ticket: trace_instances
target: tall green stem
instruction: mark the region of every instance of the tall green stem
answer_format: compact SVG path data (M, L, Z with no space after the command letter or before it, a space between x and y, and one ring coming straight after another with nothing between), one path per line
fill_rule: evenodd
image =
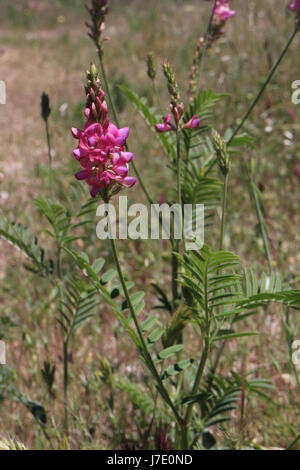
M177 130L176 135L176 141L177 161L177 165L176 163L177 169L177 200L181 210L180 211L180 221L182 238L184 250L185 250L185 243L184 222L184 213L182 203L182 199L181 178L181 145L180 132L181 131Z
M172 410L174 414L176 420L179 425L182 426L183 422L174 405L166 389L163 384L160 376L149 352L138 321L125 281L120 264L117 250L116 246L115 241L111 236L110 238L111 246L115 263L119 277L129 309L135 325L141 344L141 345L146 362L157 383L160 393L163 398Z
M111 96L110 89L108 82L103 60L103 53L102 49L100 45L97 45L97 52L100 64L106 94L108 98L111 111L113 115L113 119L114 119L117 126L120 127L120 126L117 114L115 108L114 103Z
M235 130L227 143L230 144L233 139L238 133L244 125L247 120L258 102L263 94L266 88L270 82L282 60L286 54L296 35L298 31L298 29L296 26L293 32L286 45L280 55L278 59L271 70L268 76L261 89L244 116L241 122Z
M206 267L205 275L204 288L204 298L205 320L205 326L204 347L201 356L194 382L191 394L192 396L196 394L199 387L200 383L205 367L209 355L210 345L210 317L208 299L208 267ZM192 412L194 403L190 403L187 408L185 419L186 425L185 434L186 432L185 440L188 449L188 427L192 416Z
M172 298L173 310L175 313L176 306L176 302L178 298L178 285L177 281L178 273L178 261L177 257L173 251L172 254ZM176 240L176 249L174 246L174 250L178 251L178 243Z
M270 247L266 229L265 224L265 223L259 199L259 190L255 184L253 180L252 176L250 176L250 187L251 191L254 201L256 213L260 231L263 241L264 249L268 263L270 275L273 271L273 266Z
M63 380L64 402L64 427L66 432L68 432L68 339L63 338ZM57 274L59 281L58 287L59 291L59 297L61 303L64 298L63 276L62 269L61 252L61 248L62 247L58 246L57 255ZM64 332L61 333L64 335Z
M48 155L49 169L51 172L52 168L52 163L51 148L50 135L48 121L46 118L45 123L46 133L47 141Z
M64 426L66 431L68 431L68 345L67 341L63 341L63 378L64 398Z
M207 30L205 35L203 51L202 53L200 65L199 67L198 78L197 82L200 83L202 71L203 69L205 59L208 46L209 35L210 35L212 23L214 16L214 11L216 7L216 0L214 0L208 24Z
M53 195L53 182L52 165L51 146L50 132L49 131L48 119L46 119L44 120L45 124L46 135L47 141L48 157L48 161L49 169L48 168L49 174L49 188L51 196Z
M219 250L221 251L223 248L224 236L225 230L226 210L227 204L228 184L228 172L224 177L223 193L222 210L221 228L220 233L220 237Z
M182 197L181 184L181 159L180 136L180 132L181 131L177 130L176 135L176 148L177 154L176 167L177 189L177 202L180 207L180 224L183 242L185 247L185 241L183 221ZM173 244L172 263L172 289L173 305L173 309L175 309L178 296L178 285L177 281L178 271L178 262L176 254L179 252L179 241L175 239Z
M197 371L194 383L191 394L192 396L196 394L200 384L201 380L209 354L209 343L208 336L205 340L204 349L203 349L201 357ZM183 439L186 450L187 449L189 448L188 437L188 428L192 415L193 407L194 403L190 403L188 406L185 417L186 426L185 426Z

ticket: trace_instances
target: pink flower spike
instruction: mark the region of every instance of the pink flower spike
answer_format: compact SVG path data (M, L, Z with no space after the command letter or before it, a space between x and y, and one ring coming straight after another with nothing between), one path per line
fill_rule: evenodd
M91 86L87 95L87 103L85 109L85 115L87 119L83 130L73 127L72 130L73 137L79 141L77 147L73 152L74 157L78 160L82 170L75 174L76 179L85 181L91 188L90 194L94 198L99 194L107 200L124 187L130 188L135 184L136 180L135 178L128 176L129 168L129 163L133 157L133 153L125 151L125 147L126 141L129 135L129 128L125 127L120 129L109 121L107 114L107 105L104 99L104 92L96 87L97 83L94 88Z
M198 128L200 124L200 120L195 114L189 121L182 126L183 130L184 129Z

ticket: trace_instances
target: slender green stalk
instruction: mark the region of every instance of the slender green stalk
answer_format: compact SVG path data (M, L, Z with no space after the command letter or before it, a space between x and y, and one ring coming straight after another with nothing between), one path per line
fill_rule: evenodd
M46 134L47 140L48 154L49 168L51 172L52 170L52 164L51 147L50 135L48 121L46 118L45 122Z
M66 431L68 431L68 345L67 341L63 341L63 378L64 398L64 426Z
M63 351L62 349L63 356L63 381L64 403L64 427L66 432L68 432L68 339L63 338ZM58 285L60 302L62 302L64 298L63 276L62 271L61 251L61 247L59 245L57 252L57 274L59 281Z
M272 274L273 270L273 266L268 238L266 231L265 224L260 204L258 193L258 189L254 182L251 174L249 174L249 181L250 187L254 200L257 217L261 234L263 241L266 256L268 263L269 269L269 273ZM224 190L223 199L223 207L222 220L220 242L220 250L224 249L223 248L224 226L225 213L226 207L227 191L227 187L225 190L225 186L227 186L226 177L225 178ZM217 351L215 360L213 365L211 369L211 377L215 374L218 364L225 347L226 342L224 339L220 344Z
M203 50L200 63L199 69L197 82L200 83L202 71L203 71L204 63L208 46L209 34L210 36L212 23L214 16L214 11L216 7L216 0L214 0L208 24L207 30L205 35L204 44Z
M122 285L126 300L138 334L145 359L148 366L156 381L161 395L172 410L177 423L181 426L183 425L183 421L181 417L178 413L166 389L163 384L160 376L149 352L138 321L128 290L126 284L122 271L119 260L116 246L115 241L111 236L110 238L111 246L115 263L121 284Z
M208 337L205 340L204 349L203 349L201 357L197 371L194 383L191 394L192 396L196 394L200 384L201 380L209 354L209 342ZM194 403L190 403L188 406L185 417L186 426L183 430L183 436L182 436L184 448L189 449L188 442L188 426L190 422L192 415L193 407Z
M228 179L229 177L228 172L224 177L223 193L222 212L220 238L219 248L220 252L223 248L224 236L225 229L226 211L227 204L228 186Z
M49 443L51 450L55 450L54 446L51 439L44 426L40 424L40 426L44 435L46 439Z
M185 251L185 243L184 222L184 214L182 202L182 198L181 179L181 161L182 163L181 154L181 139L180 132L181 131L177 130L176 135L176 141L177 163L177 197L178 205L179 203L181 209L180 214L180 221L182 236L183 246Z
M291 450L295 444L299 441L300 437L300 434L298 434L298 436L290 443L286 449L287 450Z
M180 207L180 222L183 244L185 249L185 240L183 218L182 198L181 183L181 159L180 136L180 132L181 131L177 130L176 135L176 143L177 159L176 163L177 171L176 169L177 187L177 202ZM179 253L179 241L175 239L173 244L172 263L172 290L173 304L173 308L175 311L176 303L178 296L178 285L177 281L178 273L178 262L177 258L176 253Z
M52 198L53 192L53 174L52 165L51 146L51 142L49 128L48 119L45 119L44 122L45 122L45 126L47 142L48 155L49 175L49 188L51 196Z
M299 30L296 26L286 45L280 55L278 59L271 70L268 76L261 89L249 108L239 124L226 144L230 144L233 139L238 133L242 128L254 109L264 92L274 75L276 71L282 60L286 54L296 35Z
M206 363L208 359L210 347L210 323L209 312L208 297L207 290L208 292L207 279L207 267L206 269L205 275L204 290L205 294L204 297L205 319L205 328L204 347L201 356L194 382L191 394L192 396L196 394L200 384L201 378L202 378ZM188 449L188 426L190 422L192 416L192 412L194 403L190 403L187 408L185 417L186 427L185 432L186 434L184 438Z
M209 344L208 337L205 341L205 343L204 348L202 353L196 376L192 390L192 395L196 394L203 374L207 359L208 359L209 349ZM186 415L186 422L190 421L193 405L194 404L190 404L188 407Z
M296 35L299 30L296 26L287 43L276 62L271 70L262 87L242 119L240 124L236 128L231 136L227 142L228 147L234 138L243 127L246 122L259 101L265 90L272 79L276 71L287 52L293 41ZM218 159L214 159L209 165L209 166L205 172L205 176L208 175L216 163Z
M178 285L177 281L178 275L178 261L177 257L173 251L172 254L172 298L173 310L175 313L176 306L176 302L178 298ZM176 253L178 249L178 244L177 242Z
M252 175L250 175L250 189L253 196L255 207L258 222L260 231L263 241L264 249L268 263L270 275L273 271L273 265L271 256L271 252L268 238L266 230L265 223L259 199L259 191L253 180Z
M112 111L113 117L117 126L120 127L120 126L117 114L115 108L113 100L111 96L110 89L107 78L106 71L104 65L103 57L103 53L102 49L100 45L97 45L97 52L101 69L106 94L108 98L111 111Z

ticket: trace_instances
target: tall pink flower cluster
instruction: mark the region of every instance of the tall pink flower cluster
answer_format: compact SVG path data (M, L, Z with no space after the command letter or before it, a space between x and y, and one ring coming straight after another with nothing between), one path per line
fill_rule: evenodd
M294 0L292 1L291 1L289 5L289 9L294 12L300 12L300 0Z
M72 128L72 134L78 141L78 146L73 152L74 156L79 162L82 168L75 176L78 180L85 180L87 184L91 186L91 196L95 197L99 192L105 200L125 187L131 187L137 182L135 178L128 176L129 164L133 156L133 154L124 150L129 133L129 127L119 129L112 123L108 120L108 111L104 93L100 87L100 81L97 75L97 70L95 66L91 66L91 68L87 75L88 80L87 93L87 102L85 110L86 122L84 129Z

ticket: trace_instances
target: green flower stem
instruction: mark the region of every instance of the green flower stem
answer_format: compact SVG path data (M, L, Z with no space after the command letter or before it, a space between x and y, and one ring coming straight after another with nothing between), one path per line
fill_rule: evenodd
M266 88L270 82L282 60L286 54L296 35L299 29L296 26L286 45L280 55L278 59L271 70L267 78L258 94L247 111L238 127L235 130L227 143L229 145L233 139L238 133L240 131L251 114L253 110L263 94Z
M225 229L226 213L227 202L228 188L228 182L229 174L227 173L224 177L223 193L222 210L221 229L220 233L220 237L219 250L221 251L223 250L224 236Z
M103 57L103 52L101 47L99 43L97 45L97 52L103 78L105 90L108 97L110 108L116 125L120 128L120 124L115 108L111 95L110 88L108 82L104 64ZM138 170L136 166L134 161L132 161L131 164L133 168L137 178L146 197L150 205L154 203L154 202L148 191ZM129 150L127 146L125 147Z
M205 367L209 354L209 350L210 348L208 335L205 340L204 349L203 349L201 357L197 371L194 383L191 394L192 396L196 394L198 390ZM192 415L193 407L194 403L190 403L187 408L185 417L185 421L186 425L183 431L182 442L185 449L189 449L188 436L188 428Z
M44 122L45 122L45 126L47 142L48 155L49 175L49 186L51 197L53 194L53 182L52 165L51 146L51 142L49 128L48 119L45 119Z
M180 211L180 222L181 226L183 243L185 249L185 240L183 220L182 196L181 185L181 160L180 137L180 132L178 129L176 132L176 143L177 159L176 163L177 169L177 202L180 206L181 210ZM178 262L177 258L176 253L179 253L179 241L175 239L173 243L172 264L172 287L173 307L174 311L176 307L176 302L178 298L178 285L177 281L178 273Z
M210 346L210 315L209 308L207 290L208 292L207 279L208 275L207 270L209 268L206 268L204 289L205 295L204 299L205 321L204 346L201 356L193 386L191 394L192 396L196 394L198 390L203 374L209 356ZM194 403L190 403L187 408L185 417L186 427L186 434L185 439L187 445L188 443L188 428L192 415L193 407Z
M181 220L181 224L182 238L184 250L185 250L185 244L184 221L184 215L182 203L182 199L181 180L181 137L180 132L181 131L177 130L176 135L176 141L177 163L177 199L178 203L180 206L181 210L180 214Z
M68 345L66 341L64 341L63 344L63 377L64 397L64 426L66 431L68 431Z
M46 134L47 140L48 154L48 158L50 172L52 169L52 162L51 149L50 134L49 130L48 119L46 119L45 122Z
M291 442L293 443L290 443L286 449L287 450L292 450L293 446L298 442L300 438L300 434L298 434L296 438Z
M268 261L269 271L271 275L273 271L273 267L270 248L268 238L266 231L265 224L260 204L258 193L258 189L255 184L252 178L252 174L249 174L249 179L250 189L253 196L259 226L264 246L266 257ZM214 363L211 370L211 375L215 374L218 364L224 350L226 342L224 339L220 344L218 349ZM224 212L226 205L226 201L224 196L223 198L223 203L222 224L220 242L220 250L224 249L223 248L223 234L224 236L223 219ZM225 192L225 183L224 185L224 194ZM225 207L224 205L224 199L225 200ZM227 194L227 188L226 191Z
M201 76L202 72L206 55L208 44L209 37L211 30L212 23L214 15L214 11L216 7L216 0L214 0L210 16L206 33L205 35L204 44L201 60L199 68L198 76L198 80L197 81L199 85L201 78Z
M158 372L150 354L141 330L130 296L123 275L119 260L116 246L114 238L110 238L111 246L115 263L121 284L122 285L126 300L138 334L143 352L144 357L149 368L158 385L158 388L162 397L166 402L172 410L177 423L181 426L183 425L183 420L177 411L167 391L162 382L162 380Z
M178 272L178 261L177 257L173 251L172 254L172 298L173 312L175 312L176 306L176 302L178 298L178 286L177 282ZM177 253L178 248L178 244L177 243L176 251Z
M261 209L261 205L259 199L259 195L258 191L259 191L253 180L252 175L250 177L250 188L254 201L256 213L260 231L263 241L264 249L268 263L270 275L273 271L273 266L271 254L270 246L264 220L263 214Z
M64 403L64 428L67 433L68 431L68 342L64 337L63 342L63 381ZM58 286L60 303L64 298L64 290L63 281L62 268L61 253L62 251L60 246L58 246L57 253L57 268Z

